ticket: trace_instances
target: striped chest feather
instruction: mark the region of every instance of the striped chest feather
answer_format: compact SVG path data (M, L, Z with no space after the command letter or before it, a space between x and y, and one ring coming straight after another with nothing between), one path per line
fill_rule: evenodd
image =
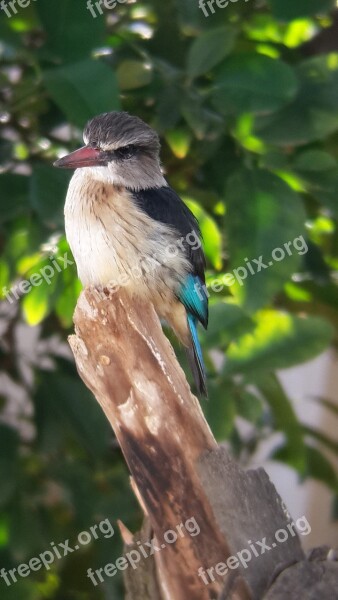
M84 285L117 286L121 285L141 291L146 289L159 291L163 287L173 289L178 286L190 266L182 253L172 251L179 235L169 227L151 218L137 206L130 192L125 189L91 179L83 169L76 171L70 183L65 206L65 218L66 234L77 265L79 277Z

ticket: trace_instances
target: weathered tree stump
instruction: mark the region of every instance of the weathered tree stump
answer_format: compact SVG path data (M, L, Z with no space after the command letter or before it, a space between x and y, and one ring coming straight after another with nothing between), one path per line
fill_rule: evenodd
M238 467L224 449L219 448L205 420L198 401L191 393L184 374L162 329L152 306L131 299L122 291L113 295L88 288L81 294L74 317L76 334L70 341L80 375L100 404L113 428L133 478L133 485L144 509L147 526L134 540L124 532L123 537L128 550L139 547L138 542L155 537L154 542L159 550L141 561L137 569L125 571L127 600L203 600L227 598L235 600L254 599L281 600L279 581L288 573L290 565L299 564L299 586L305 581L312 584L302 589L302 598L313 598L313 575L303 578L306 562L297 533L291 534L292 521L264 470L245 472ZM279 529L290 532L285 543L276 544L268 551L253 553L247 563L240 553L264 538L271 542ZM193 518L198 525L199 535L179 535L175 543L163 543L167 531L177 532L178 525ZM338 565L331 562L327 571L331 587L333 570ZM231 567L220 567L230 558ZM321 589L321 598L331 598ZM292 597L289 590L284 596L288 600ZM298 576L293 566L292 578Z

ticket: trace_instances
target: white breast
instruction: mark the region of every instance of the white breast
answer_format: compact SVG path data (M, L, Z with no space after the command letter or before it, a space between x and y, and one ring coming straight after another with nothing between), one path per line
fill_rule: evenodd
M87 169L78 169L70 182L65 207L65 218L66 234L77 265L79 277L84 285L128 286L137 290L153 288L157 291L174 288L187 270L188 264L180 251L174 256L172 244L177 240L177 234L164 225L155 222L136 206L130 195L126 190L94 180L86 173Z

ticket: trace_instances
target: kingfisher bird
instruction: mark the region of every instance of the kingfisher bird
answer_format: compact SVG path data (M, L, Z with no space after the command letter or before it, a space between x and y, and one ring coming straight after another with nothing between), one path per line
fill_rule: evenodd
M168 324L185 348L198 392L207 397L206 373L197 330L198 321L207 329L208 319L208 296L205 285L205 259L200 228L196 218L164 178L160 161L160 140L156 131L139 118L128 113L115 111L98 115L87 123L83 135L85 146L56 161L54 167L76 169L69 185L65 205L65 224L66 236L74 257L82 284L111 289L123 286L132 297L136 295L153 304L158 316Z

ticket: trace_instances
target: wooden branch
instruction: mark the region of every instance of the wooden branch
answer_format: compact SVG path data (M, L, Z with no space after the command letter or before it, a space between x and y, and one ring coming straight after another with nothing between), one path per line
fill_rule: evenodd
M137 549L141 540L155 536L154 542L161 550L143 561L137 570L127 574L127 599L155 600L207 600L219 598L236 600L261 599L271 582L291 564L304 560L298 535L290 536L287 541L262 556L253 556L247 565L239 562L237 570L229 570L226 576L215 567L248 546L249 541L274 539L275 531L291 524L291 520L272 484L263 470L246 473L237 467L224 449L219 449L205 420L198 401L190 392L185 376L168 341L164 335L153 307L136 300L130 301L123 291L111 296L93 289L87 289L81 294L75 314L76 335L71 337L70 341L80 376L94 394L112 425L132 475L133 484L150 524L141 534L141 538L130 539L129 533L121 527L127 548ZM177 527L193 517L200 531L197 535L179 535L175 543L164 543L166 531L177 532ZM203 582L199 568L210 570L210 581ZM136 589L142 590L142 596L134 596Z

